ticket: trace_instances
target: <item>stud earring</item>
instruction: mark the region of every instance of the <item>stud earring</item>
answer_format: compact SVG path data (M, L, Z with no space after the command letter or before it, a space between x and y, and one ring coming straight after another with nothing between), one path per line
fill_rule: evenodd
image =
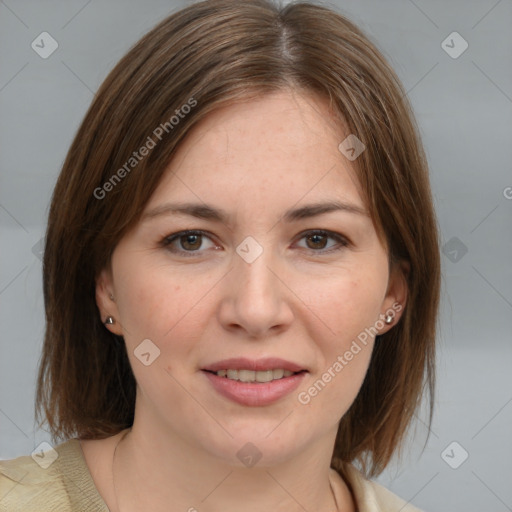
M104 325L111 325L115 323L115 319L111 316L108 316L105 322L104 321Z
M386 315L385 319L385 323L387 324L391 324L393 322L394 316L395 315Z
M114 297L112 293L110 294L110 298L113 302L114 301Z

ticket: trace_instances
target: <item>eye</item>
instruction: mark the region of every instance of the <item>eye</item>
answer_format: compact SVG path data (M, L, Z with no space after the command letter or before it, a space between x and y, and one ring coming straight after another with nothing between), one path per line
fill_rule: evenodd
M204 232L200 230L189 230L183 231L168 236L162 240L161 245L167 248L170 252L183 254L189 256L194 256L194 253L199 253L201 248L206 249L202 247L204 238L211 240L209 236ZM176 245L182 246L176 249Z
M169 235L161 241L161 246L173 253L188 256L199 256L203 250L210 248L216 250L220 247L213 243L211 237L205 232L201 230L186 230ZM301 234L299 240L306 239L306 248L309 252L323 254L338 251L349 245L348 240L338 233L322 230L311 230ZM211 247L203 247L203 243L205 239L210 241ZM326 245L329 239L334 240L336 243L327 248Z
M322 230L312 230L302 234L301 239L306 239L307 249L315 253L329 253L341 250L349 245L349 241L338 233ZM336 240L337 244L332 245L326 250L326 244L328 239Z

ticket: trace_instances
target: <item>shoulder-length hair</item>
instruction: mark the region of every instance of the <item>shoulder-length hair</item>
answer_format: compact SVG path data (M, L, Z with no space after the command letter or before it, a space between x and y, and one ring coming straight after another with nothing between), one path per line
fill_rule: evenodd
M287 88L323 95L329 102L335 122L357 136L367 147L354 163L366 204L380 240L389 248L390 266L407 261L408 302L398 324L377 338L367 374L358 396L340 423L331 465L341 471L344 462L359 462L368 476L377 475L384 469L403 440L424 392L428 391L431 422L435 375L435 344L441 276L438 231L428 175L428 166L414 116L402 85L385 58L365 34L349 20L325 6L304 2L277 7L268 0L208 0L190 5L168 17L137 42L108 75L98 91L74 139L54 189L48 220L43 265L46 330L37 383L36 419L48 424L52 437L105 438L133 424L136 385L122 338L110 333L103 325L95 300L95 281L101 269L107 267L116 244L136 223L181 141L206 114L222 106Z

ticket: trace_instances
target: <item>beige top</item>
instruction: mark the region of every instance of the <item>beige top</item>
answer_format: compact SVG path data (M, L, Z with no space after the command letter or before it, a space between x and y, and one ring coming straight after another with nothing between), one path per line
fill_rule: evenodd
M58 456L45 470L30 456L23 456L9 460L0 460L0 512L109 512L108 508L97 490L86 462L78 439L71 439L55 447ZM346 480L353 494L357 512L421 512L401 499L377 483L365 479L353 465L346 465ZM331 485L339 502L343 481L337 472L331 468ZM41 458L43 466L44 459L50 455ZM51 463L51 458L45 460Z

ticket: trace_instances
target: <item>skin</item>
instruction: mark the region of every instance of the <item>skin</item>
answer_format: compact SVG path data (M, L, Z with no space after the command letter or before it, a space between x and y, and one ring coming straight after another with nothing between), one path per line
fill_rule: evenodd
M340 153L338 145L347 135L334 122L325 99L291 90L283 91L217 110L200 123L184 141L146 207L146 212L168 202L206 203L225 210L232 216L229 223L168 214L143 219L115 248L110 267L103 270L97 282L96 299L103 320L111 314L117 323L105 327L124 337L138 387L134 425L118 447L114 468L118 505L112 483L112 454L119 435L104 440L82 441L83 452L98 489L112 511L171 510L233 510L262 511L335 510L329 469L338 423L358 393L367 370L374 338L306 405L299 402L297 394L311 387L365 329L374 325L396 303L406 306L406 285L401 271L389 273L387 249L380 243L370 216L338 211L292 222L281 220L286 210L319 201L342 200L366 209L351 162ZM210 363L234 356L253 358L278 357L295 362L309 370L298 389L269 406L241 406L218 394L200 369ZM149 339L160 349L160 356L146 367L133 353L143 339ZM235 250L248 235L254 238L264 250L250 265ZM253 468L246 468L235 455L248 441L254 444L263 456ZM186 229L203 230L210 233L196 239L178 238L169 247L161 244L166 237ZM350 493L340 476L336 476L341 510L356 510ZM334 238L311 238L307 230L324 229L342 235L349 243L344 247ZM398 311L391 326L380 322L380 335L393 327L401 316Z

